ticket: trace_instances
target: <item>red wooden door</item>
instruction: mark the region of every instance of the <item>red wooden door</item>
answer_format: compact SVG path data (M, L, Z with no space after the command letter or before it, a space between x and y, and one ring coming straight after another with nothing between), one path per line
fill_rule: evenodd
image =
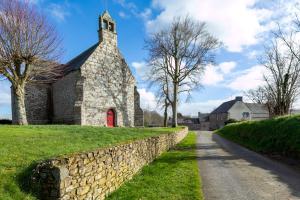
M111 109L107 111L107 126L110 127L114 127L115 125L115 114L114 110Z

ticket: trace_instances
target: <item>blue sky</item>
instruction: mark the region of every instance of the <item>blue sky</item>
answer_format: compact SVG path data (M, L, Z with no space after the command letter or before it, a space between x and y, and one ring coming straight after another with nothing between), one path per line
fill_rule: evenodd
M209 31L223 42L223 46L216 54L216 64L207 67L202 80L203 88L192 92L192 97L189 102L180 101L179 111L188 115L195 115L199 112L209 112L225 100L228 100L242 94L246 90L251 89L263 84L262 79L263 67L258 63L257 58L263 51L263 46L269 38L269 32L275 28L277 23L290 24L293 17L298 10L299 6L298 0L180 0L61 0L30 0L34 5L43 10L52 23L56 25L59 33L63 39L64 55L62 55L61 62L66 62L98 41L98 17L107 8L117 23L118 45L137 79L143 108L159 110L155 102L155 93L147 87L147 83L142 78L147 68L145 62L148 53L144 50L144 40L152 33L163 27L176 16L188 15L196 20L206 22ZM10 117L10 84L6 81L0 81L0 117ZM299 102L294 107L300 106Z

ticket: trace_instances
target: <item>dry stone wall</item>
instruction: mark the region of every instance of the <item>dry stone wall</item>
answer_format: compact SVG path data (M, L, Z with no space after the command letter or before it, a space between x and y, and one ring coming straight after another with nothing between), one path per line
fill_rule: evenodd
M188 134L188 128L183 128L182 130L171 134L165 134L111 147L61 158L54 159L41 163L37 168L34 177L41 189L41 195L42 199L59 199L63 200L72 199L97 199L102 200L109 194L121 186L125 181L129 180L144 166L150 163L162 153L173 147L178 143Z

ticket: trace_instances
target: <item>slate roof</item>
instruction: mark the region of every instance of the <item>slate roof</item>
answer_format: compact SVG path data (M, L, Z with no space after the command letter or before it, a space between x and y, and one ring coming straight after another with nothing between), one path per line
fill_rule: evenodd
M66 64L65 63L65 68L64 73L65 75L73 71L79 70L80 68L91 55L95 50L98 47L99 43L96 43L88 49L83 52L82 53L71 60Z
M262 104L252 103L245 103L245 105L249 108L252 113L257 114L267 114L269 113L268 110L266 106ZM234 100L228 101L223 103L212 112L211 114L223 113L227 113L232 106L239 100L236 99Z
M232 101L228 101L223 103L213 111L212 110L211 114L223 113L227 113L230 108L236 103L236 100L230 100Z
M252 103L245 103L247 107L251 110L252 113L257 114L269 114L268 110L266 106L267 105L262 104Z

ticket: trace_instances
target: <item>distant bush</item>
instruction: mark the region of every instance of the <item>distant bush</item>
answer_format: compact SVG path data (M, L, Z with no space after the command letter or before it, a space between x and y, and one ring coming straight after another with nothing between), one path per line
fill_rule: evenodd
M235 119L227 119L229 120L225 121L225 125L232 124L232 123L236 123L241 122Z
M6 119L0 119L0 124L2 124L3 126L3 124L7 125L8 124L12 124L12 120Z
M221 129L217 131L217 133L231 140L247 147L253 150L264 153L269 154L276 154L289 157L300 158L300 115L295 116L288 116L272 119L260 121L247 121L239 123L230 124Z

